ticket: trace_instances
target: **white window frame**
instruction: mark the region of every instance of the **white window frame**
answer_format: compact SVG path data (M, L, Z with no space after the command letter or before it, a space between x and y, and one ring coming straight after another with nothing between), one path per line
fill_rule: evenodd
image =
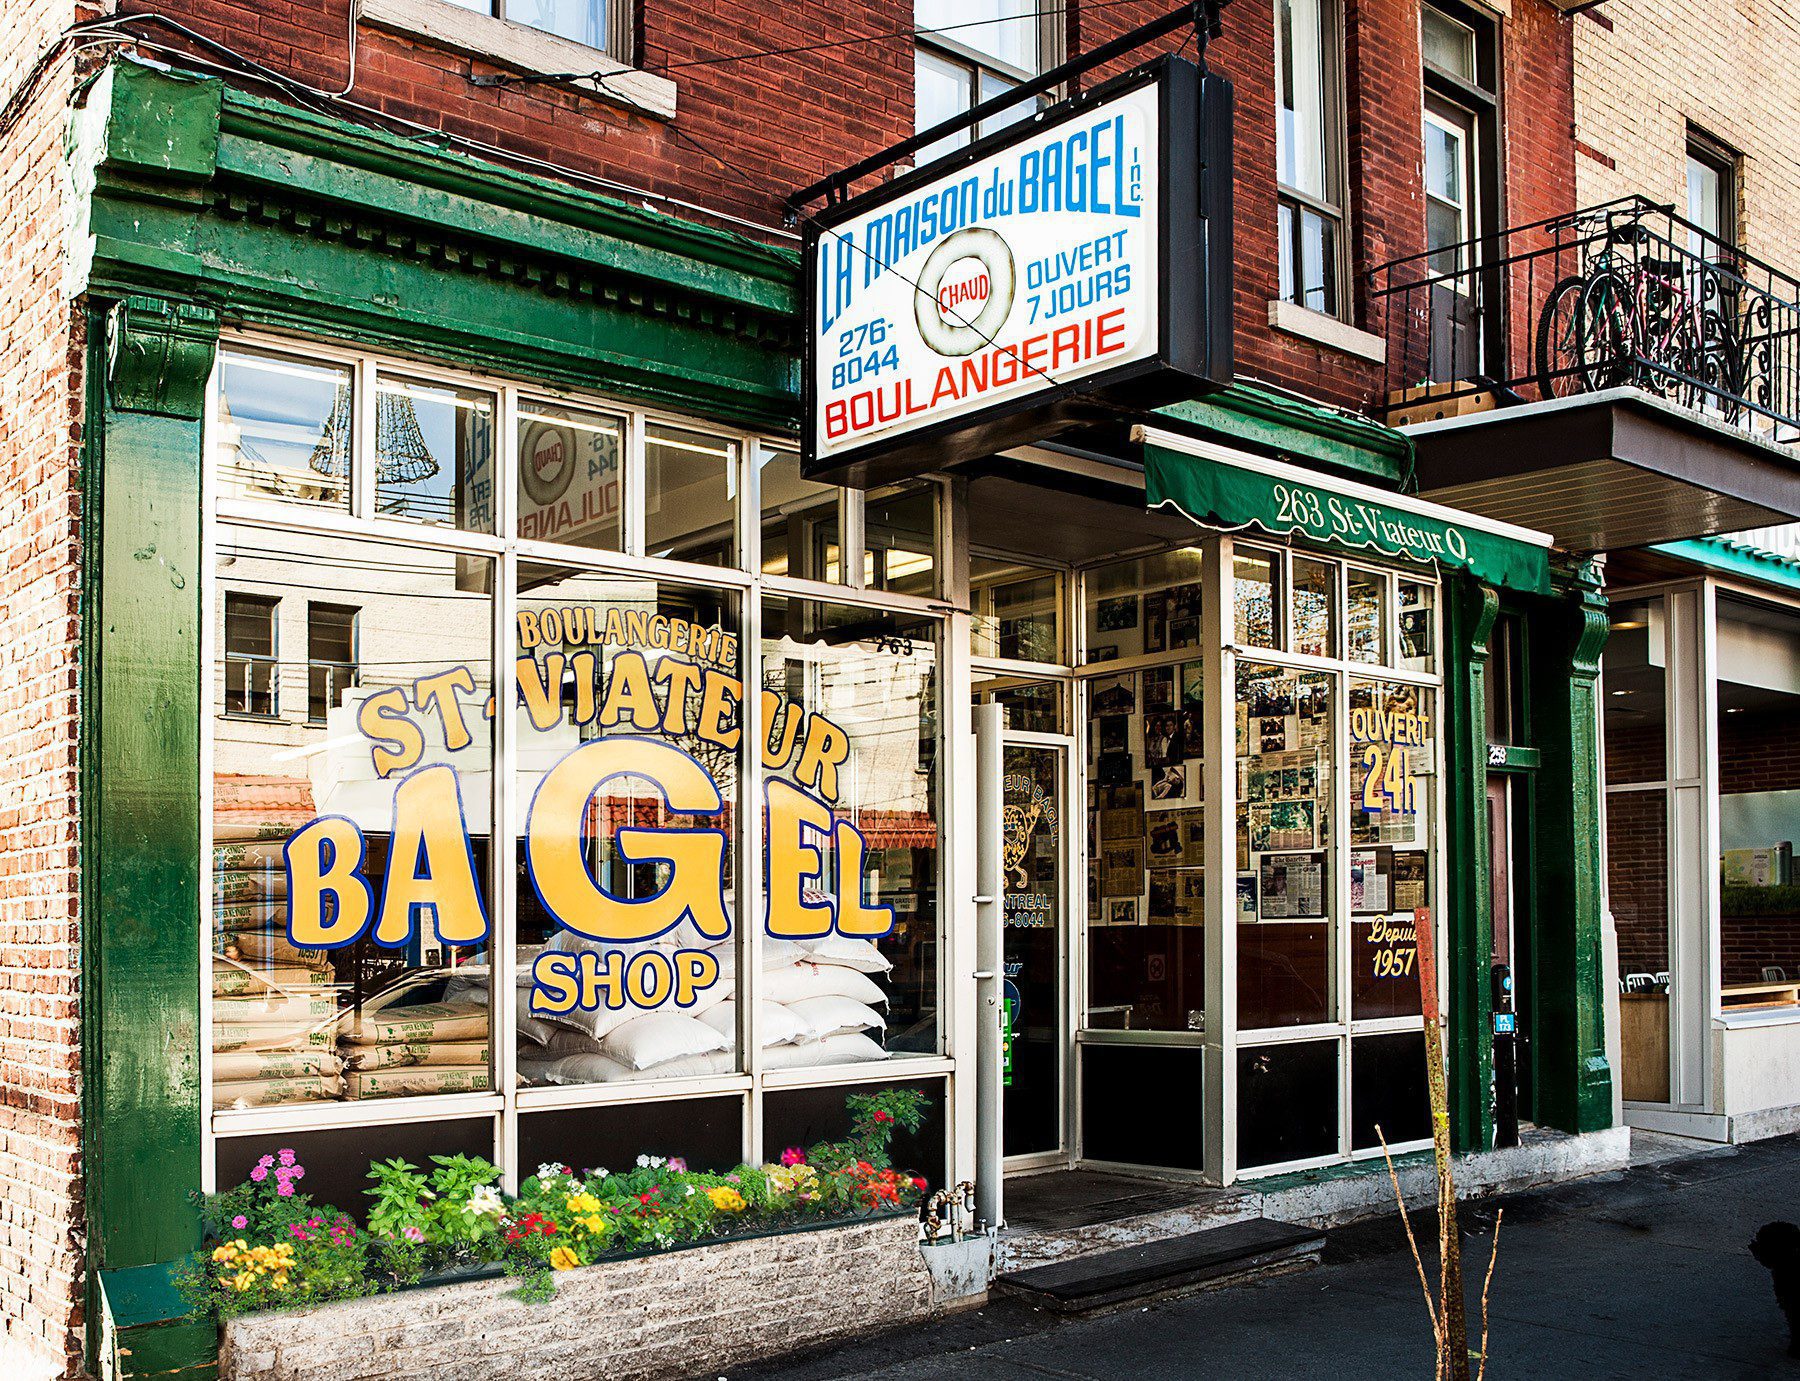
M660 579L732 593L738 601L740 674L746 687L760 683L761 608L764 596L824 601L929 618L938 626L937 1051L857 1064L764 1072L752 976L746 980L751 1000L739 1003L738 1070L723 1075L574 1086L519 1087L516 1068L516 987L511 981L494 984L490 1020L494 1088L490 1092L296 1104L264 1109L211 1110L212 1043L201 1043L203 1189L215 1190L218 1140L246 1135L490 1117L494 1128L493 1160L509 1193L517 1188L519 1116L532 1111L722 1096L740 1099L743 1160L762 1161L762 1094L776 1090L942 1080L947 1164L953 1177L964 1153L957 1143L959 1103L973 1097L974 1080L957 1081L959 1050L974 1050L973 1013L953 1009L964 925L960 901L974 854L948 842L973 833L972 794L959 789L957 735L968 731L967 617L951 551L957 538L946 481L929 478L936 500L935 594L919 596L862 588L862 493L840 489L842 570L855 585L762 575L759 447L793 453L796 441L591 393L275 333L246 330L224 336L208 387L202 479L202 666L211 666L223 587L217 569L220 528L384 541L494 560L496 571L491 635L496 678L514 654L517 568L522 561L547 561L580 573ZM221 358L236 348L349 365L354 371L355 433L351 511L267 499L222 497L215 474ZM381 516L374 513L373 387L381 372L492 392L495 398L495 535ZM516 538L518 409L521 399L560 403L626 417L624 552ZM645 434L657 422L727 438L736 445L738 565L723 568L644 556L641 504ZM517 837L520 813L509 716L492 720L492 838ZM212 895L213 740L220 711L210 675L201 708L199 772L203 828L199 894ZM491 953L508 972L515 962L517 910L513 887L500 884L505 862L497 848L490 855ZM737 915L752 916L760 909L762 851L739 843ZM739 976L759 974L760 925L738 926ZM747 751L740 766L740 800L761 801L760 755ZM743 743L760 741L760 697L744 695ZM212 953L214 917L202 907L196 940L202 957ZM211 1029L211 982L203 964L200 991L201 1030Z

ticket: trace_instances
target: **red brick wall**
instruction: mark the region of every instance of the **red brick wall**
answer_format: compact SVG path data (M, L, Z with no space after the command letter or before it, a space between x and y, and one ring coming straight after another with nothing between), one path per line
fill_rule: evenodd
M1660 789L1607 794L1608 902L1617 927L1620 974L1661 972L1668 969L1668 848L1665 792Z
M80 405L83 339L80 320L61 291L62 139L74 67L65 60L46 69L0 157L0 489L9 497L0 512L0 683L8 688L0 707L0 1375L10 1378L71 1375L76 1371L81 1313L78 991L76 689ZM76 0L12 0L0 15L0 93L19 91L39 54L79 15Z
M774 229L784 194L911 132L913 71L910 41L887 39L823 52L669 70L679 89L679 114L671 124L630 113L589 93L534 86L496 91L473 87L467 77L497 70L475 59L426 47L364 24L356 100L393 115L737 215ZM1225 36L1211 49L1210 62L1234 81L1238 99L1236 255L1237 372L1355 409L1422 372L1416 362L1396 359L1388 369L1268 328L1268 303L1277 293L1274 157L1273 5L1270 0L1241 0L1224 11ZM1365 292L1370 267L1423 247L1418 0L1346 0L1352 322L1379 335L1386 331L1385 308ZM1507 221L1549 217L1574 206L1570 26L1539 0L1522 0L1501 30ZM808 6L723 6L690 0L644 0L641 62L650 67L904 29L913 12L906 0L859 4L836 0ZM324 87L343 84L346 0L126 0L123 10L154 7L276 69ZM1167 10L1161 0L1071 12L1068 50L1085 51ZM1513 310L1517 348L1528 351L1532 314L1522 301ZM1130 64L1126 59L1086 79L1091 84Z

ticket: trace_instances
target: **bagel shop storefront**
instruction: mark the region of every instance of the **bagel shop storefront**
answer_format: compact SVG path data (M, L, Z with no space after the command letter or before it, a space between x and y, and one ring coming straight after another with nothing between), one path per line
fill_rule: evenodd
M1011 213L886 245L890 274L780 251L173 73L114 62L95 84L71 143L92 249L79 270L91 323L84 705L86 1125L96 1370L191 1366L218 1341L176 1286L204 1231L191 1196L263 1184L298 1186L376 1236L370 1169L396 1161L451 1177L516 1232L549 1167L573 1167L645 1230L565 1225L556 1269L828 1220L797 1166L882 1147L905 1178L850 1184L840 1208L895 1227L888 1321L937 1308L907 1222L922 1193L974 1180L991 1223L1006 1169L1120 1163L1216 1181L1367 1156L1376 1120L1401 1147L1425 1138L1415 912L1439 927L1460 1144L1490 1146L1488 970L1494 904L1484 860L1485 642L1500 604L1532 611L1534 772L1535 1117L1572 1132L1594 1129L1607 1072L1581 958L1598 925L1583 818L1592 592L1530 533L1462 519L1401 495L1398 435L1230 383L1229 86L1179 63L1157 63L947 163ZM672 1289L657 1307L659 1337L701 1366L720 1335ZM743 1342L746 1353L881 1322L846 1304ZM659 1220L634 1172L680 1175L712 1206ZM861 204L845 201L818 222L866 251ZM1004 288L1013 302L985 348L964 333ZM1171 122L1202 131L1200 164L1168 157ZM349 1348L363 1335L323 1315L307 1346ZM743 1249L775 1289L780 1253ZM939 254L938 293L911 286Z
M983 1214L1004 1219L1003 1174L1083 1166L1148 1168L1214 1182L1343 1165L1429 1140L1418 926L1431 926L1450 1044L1454 1134L1468 1152L1513 1138L1511 1114L1577 1133L1613 1122L1599 983L1601 949L1592 685L1603 625L1593 572L1553 558L1544 535L1428 504L1404 492L1411 444L1394 431L1233 379L1231 309L1231 88L1222 79L1164 59L858 196L842 195L880 156L813 190L828 203L807 233L808 334L803 474L866 486L933 472L948 480L950 633L960 652L966 610L977 824L971 965L953 974L959 1032L958 1164L973 1165ZM1519 1021L1532 1038L1522 1106L1507 1068L1495 1081L1495 1029ZM1487 643L1503 608L1530 648L1490 680ZM1492 823L1487 786L1494 756L1518 776L1517 818Z

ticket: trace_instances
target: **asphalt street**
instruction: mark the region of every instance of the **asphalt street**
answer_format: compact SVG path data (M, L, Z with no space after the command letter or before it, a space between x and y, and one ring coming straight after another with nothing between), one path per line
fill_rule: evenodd
M1472 1336L1479 1327L1478 1299L1496 1208L1505 1212L1490 1308L1489 1377L1800 1377L1767 1272L1752 1259L1746 1245L1760 1224L1777 1219L1800 1221L1800 1136L1644 1165L1628 1171L1463 1206ZM1043 1378L1288 1378L1431 1377L1431 1336L1416 1272L1396 1217L1355 1224L1330 1234L1323 1264L1307 1271L1068 1320L1006 1299L926 1329L897 1330L809 1356L733 1371L729 1381L916 1381L920 1378L1039 1381ZM1429 1218L1420 1229L1436 1241Z

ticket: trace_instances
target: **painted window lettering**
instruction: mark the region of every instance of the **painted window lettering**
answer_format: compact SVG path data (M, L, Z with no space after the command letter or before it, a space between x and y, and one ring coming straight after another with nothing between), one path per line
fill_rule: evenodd
M647 612L573 607L520 613L513 696L531 729L547 733L571 719L585 741L546 767L524 812L524 872L545 911L575 941L535 959L532 1009L687 1006L720 978L720 957L706 948L731 936L726 814L730 796L699 756L673 741L735 753L742 735L736 636ZM391 862L378 896L364 872L366 849L361 828L343 817L320 817L287 840L287 929L293 945L337 949L370 934L380 946L402 947L429 932L452 944L479 944L490 935L455 764L425 761L427 742L440 740L452 758L472 743L465 715L496 713L493 696L475 706L473 675L459 669L369 695L357 716L378 778L395 777ZM767 689L759 697L766 734L759 750L765 770L787 774L767 782L767 932L788 939L886 936L896 924L892 909L862 895L867 841L839 806L852 746L848 733L831 718ZM591 853L597 828L625 867L652 865L660 885L648 895L617 896L592 869ZM596 814L614 780L648 784L658 801L655 827ZM640 948L679 929L695 946Z

